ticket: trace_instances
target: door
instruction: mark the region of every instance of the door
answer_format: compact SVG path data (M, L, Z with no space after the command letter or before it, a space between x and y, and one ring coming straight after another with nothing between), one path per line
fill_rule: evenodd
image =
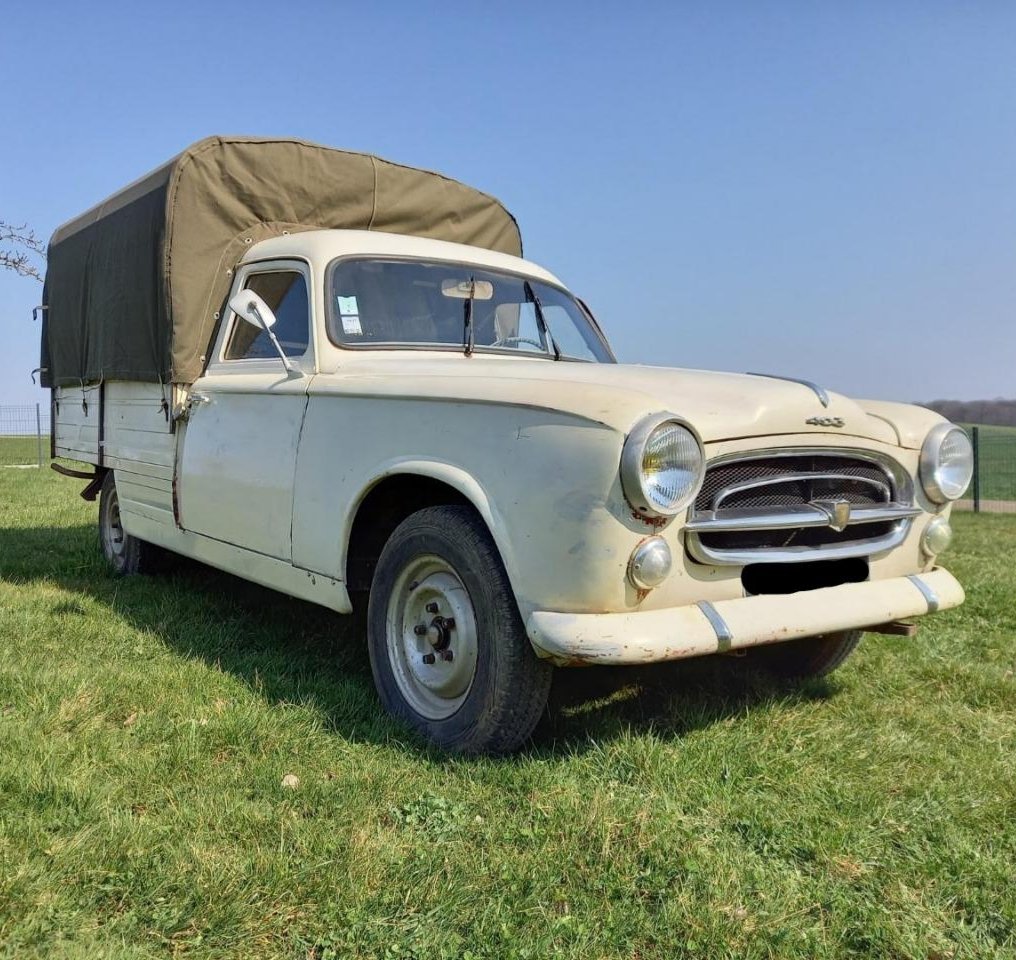
M193 384L188 417L181 436L178 501L180 525L186 530L289 562L292 558L291 536L294 480L298 444L307 402L307 392L314 366L308 270L303 263L278 261L242 267L237 289L250 288L260 295L276 315L275 334L284 352L302 376L288 373L265 332L228 311L206 374Z

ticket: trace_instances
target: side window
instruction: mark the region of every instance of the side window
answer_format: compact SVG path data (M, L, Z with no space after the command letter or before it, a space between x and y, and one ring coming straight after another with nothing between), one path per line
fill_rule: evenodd
M280 270L249 275L245 286L259 295L275 313L276 321L273 331L287 357L299 357L305 353L309 344L309 301L306 279L300 271ZM277 355L265 331L259 327L238 319L234 324L224 355L225 360L256 359L276 359Z

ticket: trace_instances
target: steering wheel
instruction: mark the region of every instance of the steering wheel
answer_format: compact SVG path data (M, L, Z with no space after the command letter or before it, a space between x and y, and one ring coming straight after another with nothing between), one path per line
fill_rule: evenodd
M508 346L515 344L524 343L532 345L542 352L545 351L544 345L537 341L527 337L515 336L498 339L490 344L491 347Z

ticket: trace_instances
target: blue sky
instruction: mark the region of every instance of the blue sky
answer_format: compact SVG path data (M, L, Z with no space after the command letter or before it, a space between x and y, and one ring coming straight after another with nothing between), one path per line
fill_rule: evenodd
M289 134L439 170L499 196L520 220L528 256L554 271L593 307L623 361L798 375L854 395L897 399L1016 397L1016 6L999 2L811 2L414 4L122 3L49 1L6 5L0 25L5 76L0 108L0 218L33 224L41 235L208 133ZM28 316L41 291L33 281L0 274L0 403L35 400L27 372L38 364L38 331Z

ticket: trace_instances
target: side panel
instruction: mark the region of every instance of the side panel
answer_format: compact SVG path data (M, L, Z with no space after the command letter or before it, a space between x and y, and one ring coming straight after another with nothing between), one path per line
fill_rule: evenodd
M148 383L115 381L107 383L55 388L53 416L54 451L57 456L111 468L117 471L121 497L144 504L153 509L167 511L172 521L172 482L175 451L175 439L168 400L170 388Z
M169 389L159 385L134 382L111 382L106 384L104 401L105 417L103 440L103 465L116 471L118 493L122 502L144 506L152 516L169 526L173 526L173 469L175 454L175 440L169 405Z
M54 391L53 421L52 426L56 456L93 464L99 464L99 439L100 389L98 384L56 387Z

